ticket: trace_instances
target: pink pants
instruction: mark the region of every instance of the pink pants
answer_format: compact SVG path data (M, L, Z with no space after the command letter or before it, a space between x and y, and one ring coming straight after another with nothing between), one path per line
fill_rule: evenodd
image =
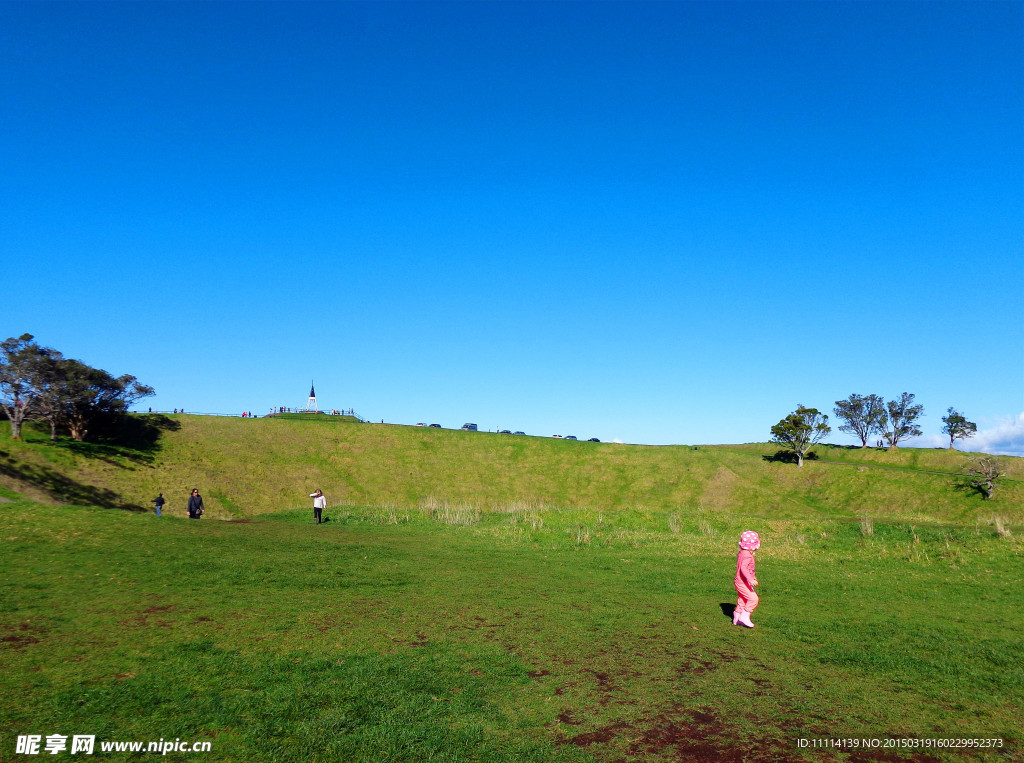
M733 582L738 593L737 610L752 613L759 603L759 598L757 594L743 582L737 580Z

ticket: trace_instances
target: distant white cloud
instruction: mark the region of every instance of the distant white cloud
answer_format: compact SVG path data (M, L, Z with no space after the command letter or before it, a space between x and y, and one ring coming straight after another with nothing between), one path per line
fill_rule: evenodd
M1024 411L1015 417L1009 417L997 422L994 426L984 429L980 429L975 437L969 439L967 447L973 450L999 455L1024 456Z
M1024 456L1024 412L1015 417L1009 416L997 421L994 425L987 428L980 428L975 436L964 440L958 440L955 447L959 450L974 452L981 452L997 455ZM940 434L929 434L915 439L909 443L912 447L927 448L931 447L940 448L949 447L948 436Z
M949 443L949 439L947 435L937 434L927 434L909 441L908 445L918 448L948 448ZM971 451L975 449L973 446L970 446ZM958 447L962 441L958 441Z

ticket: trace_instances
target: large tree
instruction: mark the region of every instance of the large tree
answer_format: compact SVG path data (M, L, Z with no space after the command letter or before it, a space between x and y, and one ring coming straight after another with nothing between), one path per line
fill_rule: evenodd
M893 449L898 447L899 442L908 438L920 436L923 432L916 423L924 413L923 405L914 404L915 394L904 392L898 400L889 401L886 405L886 409L882 429L885 438Z
M27 420L45 420L50 424L51 438L55 439L59 427L66 426L74 440L84 440L92 424L105 419L109 421L125 414L133 403L142 398L154 394L153 389L141 383L132 375L116 377L100 369L93 368L78 360L66 359L56 350L38 345L29 333L16 338L12 337L0 344L0 404L11 423L11 436L20 439L23 422Z
M861 441L863 447L867 447L867 442L870 436L882 432L882 425L885 414L885 404L883 399L876 394L865 395L851 394L848 399L835 401L834 414L847 423L838 427L839 431L845 432L856 435Z
M949 449L953 449L955 440L960 439L966 439L974 436L977 432L977 427L976 423L968 421L964 416L952 407L949 407L946 416L942 418L944 425L942 432L950 437Z
M34 415L39 404L41 395L54 362L61 358L60 353L50 348L42 347L35 342L33 335L26 333L17 338L11 337L0 343L0 403L10 422L12 439L20 439L23 422Z
M803 466L803 462L809 448L825 437L832 430L828 425L828 416L813 408L807 408L802 405L798 405L797 409L771 428L772 441L782 444L794 452L797 458L799 468Z
M50 428L51 440L57 440L58 428L63 422L62 412L63 400L62 390L66 383L66 361L61 357L51 357L49 362L42 366L38 379L37 399L30 414L30 418L37 421L44 421L48 423Z
M58 425L66 426L72 439L79 441L85 440L91 426L102 419L123 415L133 403L154 393L152 388L141 384L134 376L126 375L115 377L101 369L93 368L77 360L66 359L58 362L52 382L43 397L44 403L41 407L47 412L53 433Z

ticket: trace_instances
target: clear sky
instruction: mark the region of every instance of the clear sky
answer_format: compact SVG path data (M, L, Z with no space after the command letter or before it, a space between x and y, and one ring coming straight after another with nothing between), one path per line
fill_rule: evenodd
M0 1L0 248L3 336L33 333L39 342L116 374L131 373L158 391L143 407L229 413L303 404L314 379L320 404L395 423L424 422L653 444L764 441L772 425L801 403L827 411L850 394L914 392L925 408L923 445L942 445L940 417L953 405L983 430L971 447L1024 454L1024 3L964 2L65 3Z

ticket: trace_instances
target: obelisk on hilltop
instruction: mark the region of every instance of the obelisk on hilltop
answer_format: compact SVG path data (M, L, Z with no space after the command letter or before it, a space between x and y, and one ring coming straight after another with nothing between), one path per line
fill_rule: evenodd
M306 405L306 409L307 411L311 410L318 413L317 401L314 386L311 380L311 387L308 399Z

